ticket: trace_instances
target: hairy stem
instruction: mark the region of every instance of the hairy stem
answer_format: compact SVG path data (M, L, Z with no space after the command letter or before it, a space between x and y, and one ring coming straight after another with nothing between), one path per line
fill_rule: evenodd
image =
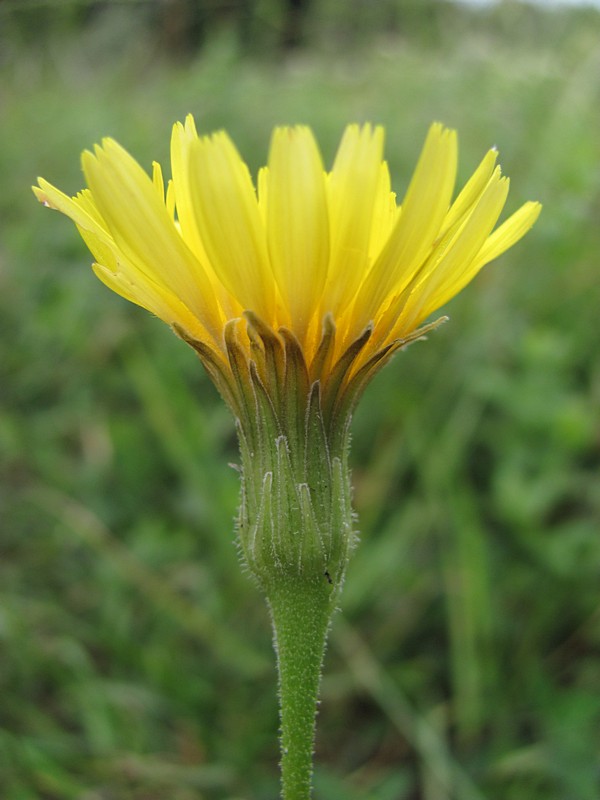
M283 800L308 800L311 795L314 744L319 685L328 629L333 609L331 588L326 577L320 575L314 578L280 578L271 584L267 593L274 631L274 641L278 664L281 732L281 775Z

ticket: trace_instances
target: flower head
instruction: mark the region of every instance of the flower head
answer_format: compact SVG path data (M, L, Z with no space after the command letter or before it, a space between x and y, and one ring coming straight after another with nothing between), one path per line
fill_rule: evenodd
M354 536L348 457L348 429L353 407L368 381L398 348L419 337L436 322L420 327L429 316L457 293L489 262L521 238L536 220L541 206L528 202L494 230L506 200L509 184L496 165L497 152L491 149L454 200L457 161L457 134L439 124L432 125L402 203L398 205L383 156L383 130L379 127L350 125L345 131L331 170L326 173L312 132L304 126L278 128L273 132L268 165L259 171L256 188L245 164L225 132L199 137L190 117L174 126L171 144L172 177L166 187L160 166L154 163L152 178L111 138L81 157L88 188L71 199L41 178L34 191L41 201L71 217L95 258L94 271L109 288L160 317L194 348L236 417L240 442L242 493L238 530L244 561L265 588L276 574L308 576L340 588Z
M351 125L345 131L331 170L326 172L311 129L302 126L278 128L273 132L268 165L259 171L256 188L235 146L224 132L198 137L192 117L184 123L174 125L171 144L172 177L166 188L160 166L154 162L152 178L111 138L81 157L88 188L71 199L41 178L34 191L41 201L71 217L94 256L96 275L113 290L163 319L231 381L230 344L234 339L247 359L260 362L267 330L281 348L291 339L300 350L310 378L325 384L349 347L357 350L342 379L344 385L374 360L418 336L421 323L457 293L488 263L520 239L536 220L541 206L530 201L494 230L506 200L509 184L496 164L497 152L491 149L454 200L457 161L457 134L437 123L431 126L416 168L401 204L397 203L383 155L383 128Z

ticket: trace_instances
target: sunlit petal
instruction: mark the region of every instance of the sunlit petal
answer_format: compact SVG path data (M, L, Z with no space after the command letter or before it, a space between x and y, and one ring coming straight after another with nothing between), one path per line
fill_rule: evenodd
M230 293L236 297L243 308L250 309L268 321L273 322L274 312L275 288L268 256L265 229L259 212L256 195L248 170L228 136L223 132L196 140L190 150L191 198L194 213L205 250L217 276Z
M327 277L329 260L329 225L324 172L319 152L311 131L307 127L277 128L272 137L266 186L269 200L266 211L268 246L272 270L284 304L294 325L294 329L301 342L305 339L306 331L317 306Z

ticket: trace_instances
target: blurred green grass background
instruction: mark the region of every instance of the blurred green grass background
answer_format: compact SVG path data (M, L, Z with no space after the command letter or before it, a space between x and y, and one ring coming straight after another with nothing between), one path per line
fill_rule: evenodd
M0 2L0 395L0 797L10 800L265 800L277 797L277 711L270 631L262 599L238 566L232 532L238 492L233 424L196 359L162 324L103 289L87 267L91 258L69 222L37 206L29 188L39 173L72 194L82 186L78 153L111 134L148 167L154 157L166 164L171 123L192 111L202 132L226 126L254 170L264 161L273 124L303 122L313 126L329 164L346 122L370 120L387 126L387 153L397 191L402 194L428 125L435 118L459 129L463 180L493 143L512 182L509 212L529 198L543 201L543 214L530 236L485 272L447 309L452 322L398 356L370 387L354 420L353 471L362 542L351 564L327 655L317 743L316 800L591 800L600 797L600 427L599 294L600 254L600 14L592 10L546 12L512 2L477 12L442 3L315 1L293 48L280 3L261 0L241 20L235 2L203 20L201 47L194 48L180 27L167 39L160 3L18 3Z

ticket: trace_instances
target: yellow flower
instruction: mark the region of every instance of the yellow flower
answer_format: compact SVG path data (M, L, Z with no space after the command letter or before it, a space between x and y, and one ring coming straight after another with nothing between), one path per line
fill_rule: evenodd
M492 149L453 201L457 164L457 133L433 124L401 205L397 204L383 154L383 129L352 125L346 129L330 172L325 172L315 139L307 127L276 128L272 138L268 166L259 171L256 189L242 159L225 132L198 138L191 116L184 125L175 124L171 145L172 177L166 188L161 169L155 162L152 178L111 138L81 159L88 187L72 199L42 179L34 190L39 200L71 217L94 256L96 274L109 288L159 316L195 349L235 416L240 448L241 497L237 528L241 554L248 568L267 596L273 624L280 680L282 797L309 798L318 686L327 632L356 539L349 465L349 428L353 407L368 381L396 350L437 324L419 325L456 294L488 263L521 238L536 220L541 206L528 202L494 231L508 194L508 180L502 177Z
M398 348L422 334L421 324L466 285L483 266L518 241L535 222L541 205L528 202L494 231L507 197L509 183L496 164L496 151L491 149L453 201L457 164L457 133L433 123L401 206L396 202L383 152L383 128L351 125L346 129L330 172L326 172L312 132L304 126L277 128L273 133L268 164L258 172L257 188L235 147L225 132L198 137L192 117L174 126L171 144L172 178L165 189L161 167L154 162L152 179L112 138L82 155L83 170L89 188L70 198L41 178L34 191L41 201L72 218L95 258L94 271L114 291L158 316L195 347L236 413L236 370L230 354L233 346L247 363L254 362L265 383L276 379L265 372L271 346L275 360L291 342L305 364L310 381L319 380L324 388L338 367L337 392L359 374L368 376Z

